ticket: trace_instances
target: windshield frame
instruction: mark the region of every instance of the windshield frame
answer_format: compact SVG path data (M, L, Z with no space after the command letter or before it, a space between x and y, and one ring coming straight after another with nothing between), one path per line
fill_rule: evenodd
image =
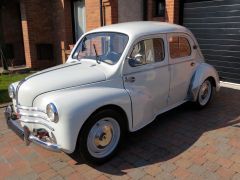
M118 63L122 56L124 52L125 51L130 39L128 34L120 32L112 31L101 31L97 32L87 33L82 36L77 43L75 48L73 50L71 57L71 59L79 61L80 61L82 60L75 57L74 56L74 55L77 51L79 46L80 46L82 41L86 36L91 35L99 34L104 33L113 33L122 35L126 36L127 39L126 44L123 51L122 51L121 55L116 63L112 64L105 61L100 60L102 61L99 62L103 62L109 65L114 65ZM96 59L92 59L90 60L94 60ZM87 57L86 59L88 59Z

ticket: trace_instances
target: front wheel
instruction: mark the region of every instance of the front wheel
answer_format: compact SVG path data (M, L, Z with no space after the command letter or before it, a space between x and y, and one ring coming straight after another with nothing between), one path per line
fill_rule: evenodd
M197 101L195 102L198 108L203 108L208 105L212 98L213 90L212 82L208 79L206 79L202 84L200 87L198 94Z
M79 138L79 149L80 157L89 162L95 164L101 164L105 162L111 158L117 151L120 143L123 137L124 131L124 123L123 125L124 120L121 115L121 114L116 111L110 110L104 110L95 114L88 119L86 123L82 128Z

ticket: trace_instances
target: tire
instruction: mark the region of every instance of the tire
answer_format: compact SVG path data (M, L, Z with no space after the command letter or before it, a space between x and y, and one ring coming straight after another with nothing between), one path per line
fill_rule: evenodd
M202 84L200 87L198 94L197 101L196 100L195 104L198 109L202 109L208 105L211 101L212 100L213 92L214 91L212 81L210 79L206 79Z
M121 143L124 137L125 131L125 120L119 112L109 109L106 110L103 110L96 113L91 116L86 122L82 128L78 138L78 143L77 152L80 156L80 158L89 163L94 164L103 164L115 155L118 150Z

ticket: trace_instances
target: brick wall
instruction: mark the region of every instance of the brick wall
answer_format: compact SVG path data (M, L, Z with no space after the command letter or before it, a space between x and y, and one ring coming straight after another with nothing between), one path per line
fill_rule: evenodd
M2 16L3 37L5 44L9 44L13 46L14 59L8 59L9 64L10 66L12 62L12 65L21 65L25 64L24 50L23 45L22 32L20 16L20 12L19 5L17 2L13 1L8 3L7 3L1 8L1 12L0 12Z
M22 23L23 35L25 51L26 65L34 69L40 69L48 67L65 62L66 58L65 51L67 49L69 44L72 44L72 32L71 9L71 0L51 0L47 1L31 0L21 0L21 11ZM49 59L39 60L37 56L37 51L36 44L51 44L53 47L53 59Z
M65 62L66 58L66 50L69 49L69 45L73 43L73 31L71 6L72 0L48 0L44 1L34 0L20 0L21 10L21 22L25 55L26 65L35 69L39 69L44 68ZM179 5L179 0L166 0L166 13L164 18L154 17L153 11L154 7L154 0L146 0L148 5L148 10L147 19L157 21L165 21L173 23L178 23ZM86 30L88 31L101 26L100 15L100 0L85 0L86 14ZM120 0L103 0L103 16L105 25L116 23L118 22L118 5ZM52 44L54 52L54 58L52 59L38 60L36 45L39 44Z
M53 10L54 10L51 17L52 17L52 23L54 27L53 29L54 37L55 53L56 61L57 65L65 62L67 57L65 52L69 47L69 45L73 43L73 36L72 25L71 6L71 0L52 0Z
M100 1L98 0L87 0L85 1L86 11L86 25L87 31L88 31L101 26L100 15ZM103 16L105 24L105 25L117 23L118 21L118 0L103 0L103 5L102 3L103 9Z
M52 19L49 17L53 16L51 15L52 11L52 5L49 1L27 0L22 0L21 3L21 14L22 24L23 36L25 52L26 66L34 68L32 69L39 68L43 68L54 65L55 63L55 59L38 60L37 55L37 50L36 45L39 44L52 44L53 46L53 36L54 38Z

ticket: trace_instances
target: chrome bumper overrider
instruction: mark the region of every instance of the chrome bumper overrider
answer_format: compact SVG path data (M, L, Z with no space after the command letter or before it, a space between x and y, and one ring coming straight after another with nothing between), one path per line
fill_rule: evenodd
M48 142L43 141L37 137L31 134L28 128L26 127L22 127L17 121L19 120L15 120L12 118L13 110L11 106L7 106L4 112L5 117L8 127L12 129L18 135L23 138L27 146L31 142L51 151L58 152L62 151L59 145Z

